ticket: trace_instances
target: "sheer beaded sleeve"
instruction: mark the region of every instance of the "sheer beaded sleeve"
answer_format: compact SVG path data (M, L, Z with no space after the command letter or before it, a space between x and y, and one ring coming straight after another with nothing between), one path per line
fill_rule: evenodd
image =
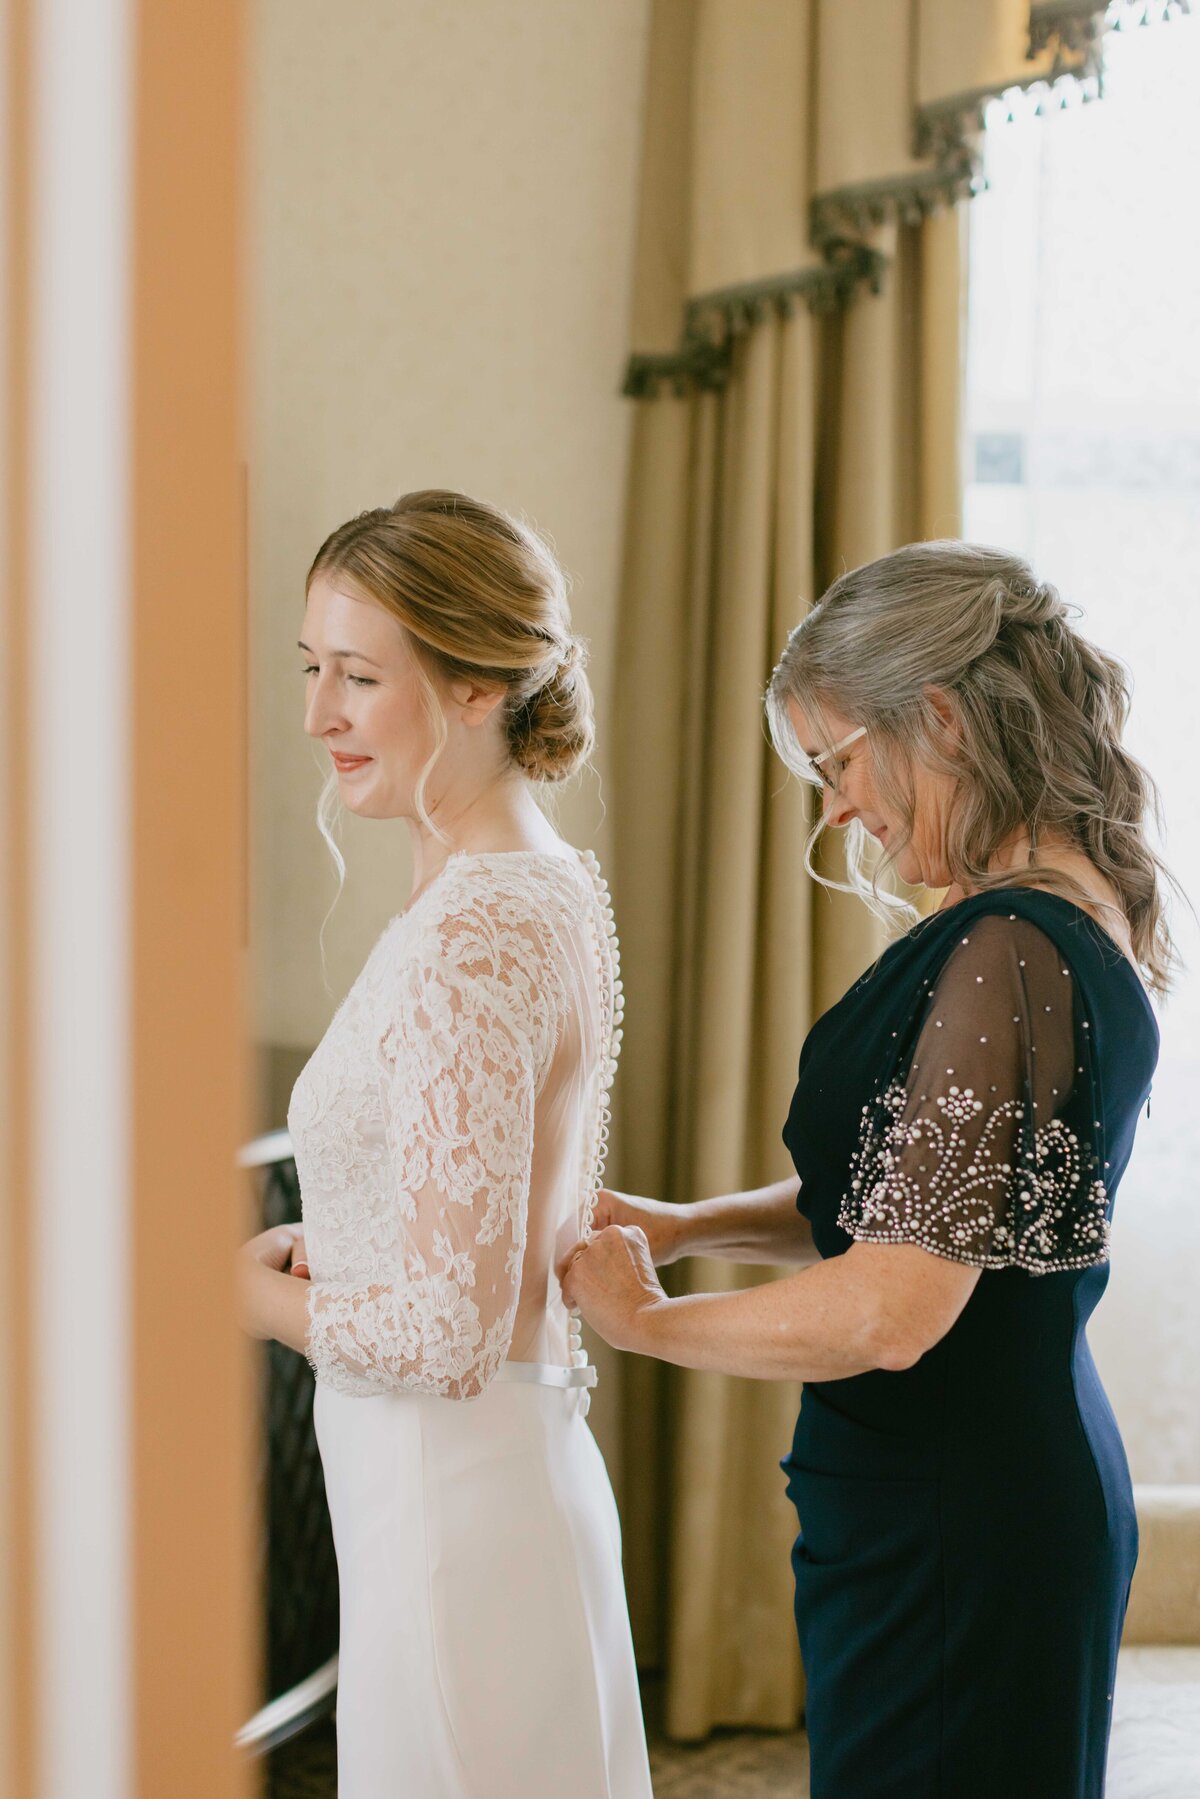
M1108 1229L1101 1123L1094 1097L1089 1022L1081 1014L1071 973L1052 940L1025 918L990 913L975 920L956 943L937 978L928 983L908 1035L912 1050L906 1068L904 1044L896 1070L864 1112L859 1147L837 1223L858 1241L917 1244L937 1255L984 1268L1020 1268L1032 1274L1077 1268L1107 1260Z
M549 935L509 901L484 895L431 923L397 971L389 1022L380 1044L385 1163L366 1213L357 1204L345 1222L356 1238L356 1263L369 1265L378 1278L351 1283L315 1282L308 1298L309 1329L306 1352L317 1378L348 1394L371 1394L405 1388L465 1400L480 1394L503 1360L511 1340L525 1246L535 1098L553 1049L564 998Z

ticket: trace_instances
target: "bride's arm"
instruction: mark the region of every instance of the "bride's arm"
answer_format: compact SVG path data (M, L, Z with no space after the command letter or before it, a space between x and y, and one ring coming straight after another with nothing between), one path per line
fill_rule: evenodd
M433 926L396 970L381 1042L379 1087L387 1154L373 1178L381 1185L372 1206L360 1206L351 1179L344 1183L357 1244L373 1265L371 1278L298 1280L283 1271L297 1227L264 1234L242 1252L240 1303L243 1324L255 1335L277 1339L305 1354L319 1381L356 1396L412 1389L463 1401L477 1396L493 1377L509 1348L520 1288L533 1143L534 1098L546 1044L554 1042L557 1026L542 934L492 917L494 903L486 893Z
M795 1208L800 1182L795 1175L758 1189L717 1196L689 1204L672 1204L603 1189L599 1196L594 1223L597 1231L610 1224L639 1226L646 1234L655 1264L661 1266L694 1255L752 1264L806 1263L816 1254L808 1223Z

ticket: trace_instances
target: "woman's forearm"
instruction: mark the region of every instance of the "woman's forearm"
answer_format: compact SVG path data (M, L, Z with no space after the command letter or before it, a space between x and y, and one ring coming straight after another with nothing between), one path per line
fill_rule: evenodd
M629 1338L619 1346L689 1368L715 1370L756 1379L838 1380L874 1369L909 1365L891 1347L886 1313L875 1284L859 1277L848 1257L842 1256L741 1291L668 1298L640 1309L631 1320Z
M809 1225L795 1207L800 1181L796 1175L759 1189L714 1197L688 1206L681 1254L706 1256L751 1264L773 1264L809 1261L816 1255Z

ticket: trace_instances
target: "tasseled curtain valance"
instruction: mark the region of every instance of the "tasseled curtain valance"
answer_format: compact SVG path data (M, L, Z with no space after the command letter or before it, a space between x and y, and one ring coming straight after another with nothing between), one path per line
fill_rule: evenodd
M1101 93L1103 32L1190 11L1189 0L1041 0L733 0L656 0L649 68L634 340L624 392L650 398L664 381L676 390L724 385L734 340L771 309L836 310L862 287L879 291L888 258L889 230L981 191L981 135L985 110L996 99L1036 111L1096 99Z

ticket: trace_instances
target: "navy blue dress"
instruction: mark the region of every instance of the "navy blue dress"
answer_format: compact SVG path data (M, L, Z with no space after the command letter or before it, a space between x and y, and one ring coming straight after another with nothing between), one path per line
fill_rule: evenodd
M806 1673L813 1799L1085 1799L1102 1794L1117 1650L1138 1544L1130 1480L1120 1434L1086 1342L1085 1325L1107 1282L1107 1225L1158 1055L1158 1025L1138 976L1106 931L1067 899L1012 887L976 896L919 922L808 1033L784 1138L802 1182L798 1201L822 1258L843 1254L855 1240L910 1243L983 1270L964 1310L947 1335L911 1368L806 1384L792 1449L783 1465L802 1528L793 1553L797 1626Z

